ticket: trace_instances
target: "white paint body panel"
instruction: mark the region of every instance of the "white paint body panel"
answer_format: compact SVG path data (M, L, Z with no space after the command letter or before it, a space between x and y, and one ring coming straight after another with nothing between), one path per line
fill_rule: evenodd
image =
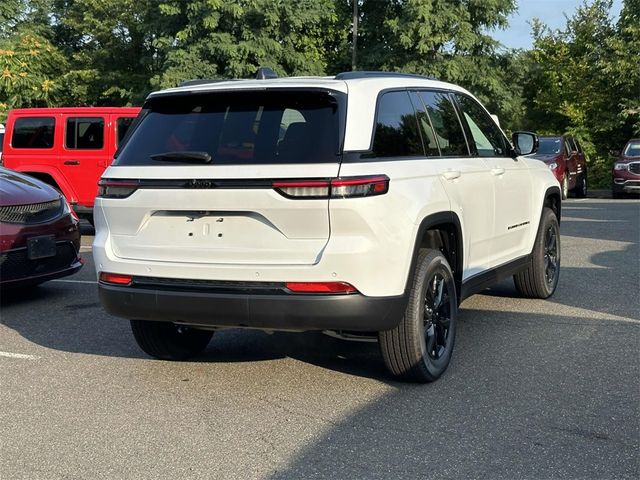
M420 158L405 160L333 164L222 166L209 165L109 167L102 177L114 179L257 179L316 178L384 174L391 179L388 193L374 197L322 200L289 200L271 189L139 190L127 199L96 199L94 215L96 230L93 250L97 271L157 277L238 281L306 282L339 281L351 283L365 296L392 296L404 294L419 226L428 215L452 211L461 221L464 265L463 280L531 252L547 189L558 184L549 169L539 160L472 157L468 158ZM387 78L349 80L289 79L220 83L174 89L160 93L208 91L243 88L252 89L303 87L325 88L349 94L343 151L362 151L370 148L375 117L376 99L381 90L396 88L436 88L469 93L457 86L425 79ZM188 212L207 212L196 217ZM455 178L444 178L453 170ZM505 171L496 176L495 169Z

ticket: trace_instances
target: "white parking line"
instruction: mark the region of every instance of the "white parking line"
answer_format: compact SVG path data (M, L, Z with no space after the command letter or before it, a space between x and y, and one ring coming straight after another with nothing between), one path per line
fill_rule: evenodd
M90 252L92 251L92 247L90 246L81 246L80 248L80 252Z
M8 352L4 352L0 351L0 357L16 358L17 359L36 360L40 358L40 357L32 355L15 353Z
M65 280L60 279L56 280L51 280L51 282L66 283L86 284L95 284L99 283L96 281L76 280Z

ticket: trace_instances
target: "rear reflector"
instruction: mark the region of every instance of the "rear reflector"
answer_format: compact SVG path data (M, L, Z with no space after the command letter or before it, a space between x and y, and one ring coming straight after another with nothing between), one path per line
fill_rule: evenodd
M98 183L98 197L107 198L125 198L129 196L137 190L139 186L139 182L135 180L125 180L101 179Z
M274 189L287 198L305 199L332 198L352 198L373 196L380 195L387 193L389 188L389 178L385 175L377 175L373 176L337 178L329 180L290 180L275 181L272 185Z
M100 282L118 285L122 285L127 286L132 284L133 277L131 275L117 274L105 272L100 272L99 277Z
M286 288L294 293L307 293L338 294L346 294L357 293L357 290L351 284L344 282L286 282Z

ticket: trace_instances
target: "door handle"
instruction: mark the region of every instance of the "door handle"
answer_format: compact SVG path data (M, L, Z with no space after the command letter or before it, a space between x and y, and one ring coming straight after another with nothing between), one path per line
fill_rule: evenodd
M505 169L501 167L496 167L492 169L491 168L491 173L495 176L500 176L504 174L505 173Z
M69 161L64 161L64 165L80 165L80 161L74 160L67 160Z
M453 180L458 178L461 176L461 172L456 170L448 170L444 172L443 171L442 175L445 179L449 180Z

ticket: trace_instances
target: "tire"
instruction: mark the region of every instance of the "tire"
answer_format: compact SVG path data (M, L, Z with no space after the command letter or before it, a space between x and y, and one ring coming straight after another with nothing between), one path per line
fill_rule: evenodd
M136 341L140 348L149 355L164 360L185 360L196 356L205 349L213 335L213 331L200 330L174 324L169 322L149 321L131 320L131 328Z
M578 179L577 185L574 190L575 196L578 198L586 198L587 196L588 191L587 186L587 176L586 172L580 175Z
M445 372L451 359L455 338L458 307L454 276L446 259L439 250L421 249L419 253L406 311L400 323L392 330L379 332L379 343L384 363L392 375L402 380L424 383L436 380ZM434 309L437 315L433 314Z
M625 196L623 192L612 190L612 198L615 199L621 199Z
M562 200L566 200L568 198L569 188L569 178L567 173L565 172L561 186L562 196Z
M544 299L550 297L554 292L557 286L560 270L560 234L558 220L554 212L549 208L545 207L543 212L529 265L526 269L514 275L514 280L517 291L524 297Z

